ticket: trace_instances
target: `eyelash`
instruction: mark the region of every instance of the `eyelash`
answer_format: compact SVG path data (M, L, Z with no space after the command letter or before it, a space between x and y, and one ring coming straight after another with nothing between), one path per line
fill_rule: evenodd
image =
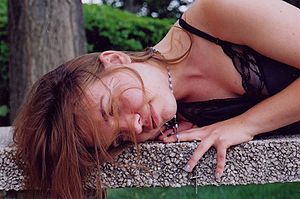
M123 144L125 136L123 135L125 134L120 133L116 139L114 141L112 145L114 146L112 147L117 147Z
M107 112L102 108L101 107L100 113L105 122L109 122L108 121L109 116L113 116L113 107L111 106L108 112L108 115Z
M108 120L108 116L104 110L102 110L104 109L100 110L101 115L105 122L109 121Z

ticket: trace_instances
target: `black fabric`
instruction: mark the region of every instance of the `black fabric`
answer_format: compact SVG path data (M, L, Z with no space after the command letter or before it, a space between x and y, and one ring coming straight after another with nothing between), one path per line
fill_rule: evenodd
M244 112L256 104L263 99L263 97L259 98L252 97L250 96L244 95L238 98L218 99L211 100L207 101L191 102L185 103L187 102L178 102L178 112L185 118L190 121L199 126L204 126L224 120L234 117Z
M243 113L266 98L275 94L288 86L292 82L300 76L300 70L288 65L264 56L248 46L231 43L214 37L193 27L182 19L179 19L179 23L181 27L189 32L216 44L221 46L225 54L230 57L236 69L242 77L242 85L246 92L243 96L236 98L220 99L198 102L178 102L178 113L187 119L200 127L204 126L228 119ZM300 130L300 123L296 123L287 127L281 128L281 130L288 129L291 133L296 128Z
M265 84L268 89L270 95L273 95L277 93L285 88L300 76L300 70L296 68L282 63L272 59L266 57L258 53L257 53L255 57L259 66L260 66L261 74L263 74Z
M199 30L200 29L197 29L189 24L187 22L180 18L179 21L179 25L184 29L188 31L193 34L194 34L211 42L218 44L221 40L210 35L204 32Z
M241 76L242 80L242 85L247 95L254 96L265 96L269 95L269 90L267 89L263 74L261 72L261 67L259 66L255 57L256 53L254 50L246 46L233 44L233 43L223 41L221 46L225 54L230 57L232 61L234 66Z

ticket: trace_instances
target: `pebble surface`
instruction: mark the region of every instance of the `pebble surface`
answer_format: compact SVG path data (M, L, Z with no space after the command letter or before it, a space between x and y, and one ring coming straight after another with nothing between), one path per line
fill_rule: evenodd
M227 153L225 170L220 180L216 180L214 174L216 163L215 155L216 151L212 148L204 155L192 173L187 173L182 169L192 154L194 150L200 142L187 142L166 144L155 142L144 143L139 145L139 156L137 150L133 147L129 148L117 157L115 162L102 165L100 175L106 187L114 188L127 187L178 187L190 185L220 185L255 184L261 184L277 182L300 182L300 135L296 135L289 137L282 137L270 138L262 140L254 140L247 143L238 145L230 148ZM17 166L15 158L15 148L8 146L0 145L0 190L24 190L24 178L22 170ZM95 180L98 173L94 171L90 173L86 184L86 188L91 189L95 188ZM0 133L3 137L4 130L0 128Z

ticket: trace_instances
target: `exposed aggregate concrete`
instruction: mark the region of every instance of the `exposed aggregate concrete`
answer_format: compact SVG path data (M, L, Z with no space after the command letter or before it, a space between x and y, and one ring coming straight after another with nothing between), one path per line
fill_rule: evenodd
M189 185L195 185L196 180L198 185L226 185L249 184L260 184L278 182L300 182L300 134L288 137L271 138L263 140L254 140L247 143L238 145L229 149L227 155L227 160L224 173L220 180L216 180L214 176L214 171L216 163L215 152L213 148L206 153L192 173L188 173L182 170L185 164L191 156L194 150L200 142L189 142L166 144L155 142L144 143L139 145L139 157L135 148L130 148L116 158L117 162L104 164L101 168L101 176L102 180L106 186L111 188L126 187L179 187ZM0 144L0 190L24 190L24 178L22 170L18 168L15 159L15 148L6 146L8 142ZM86 188L91 189L95 188L95 181L97 172L92 172L88 178L86 184ZM3 128L0 132L3 136ZM191 179L196 176L197 178Z

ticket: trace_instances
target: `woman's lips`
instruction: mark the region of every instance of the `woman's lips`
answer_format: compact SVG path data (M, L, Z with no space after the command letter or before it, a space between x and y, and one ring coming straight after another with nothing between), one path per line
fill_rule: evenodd
M153 129L156 129L158 127L159 121L158 116L155 111L152 105L150 103L150 108L151 116L153 123L152 121L153 126L152 124Z

